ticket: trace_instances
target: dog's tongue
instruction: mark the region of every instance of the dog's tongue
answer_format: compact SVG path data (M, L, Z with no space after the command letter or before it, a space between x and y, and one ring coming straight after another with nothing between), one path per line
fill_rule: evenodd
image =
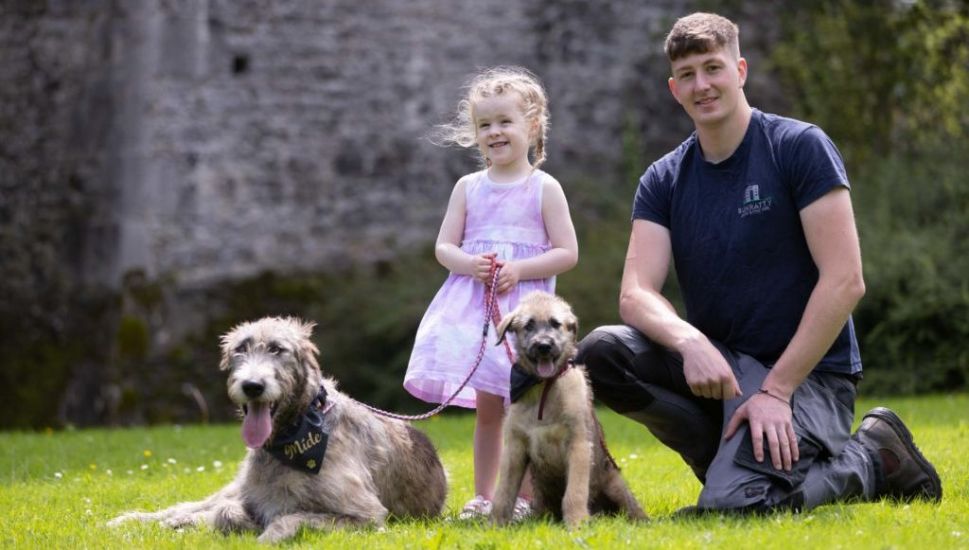
M247 411L242 426L242 437L247 446L252 449L260 448L270 436L272 427L269 403L251 402L247 404Z
M549 378L555 375L556 371L556 367L554 363L551 359L540 359L537 366L537 371L540 377L545 378Z

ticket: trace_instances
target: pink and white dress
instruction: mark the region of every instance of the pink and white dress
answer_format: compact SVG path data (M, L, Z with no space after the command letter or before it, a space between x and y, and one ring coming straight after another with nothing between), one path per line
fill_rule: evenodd
M484 284L470 276L451 273L430 304L420 324L404 381L404 387L414 396L428 402L441 403L453 394L470 372L481 344L484 315ZM493 183L485 170L466 176L466 214L462 250L473 255L495 251L499 260L516 260L537 256L549 250L551 246L542 216L542 191L544 181L553 177L540 170L535 170L531 175L519 181L508 183ZM475 408L475 389L502 396L508 401L510 365L504 345L498 345L495 327L491 323L484 357L474 376L451 404L469 408ZM555 276L549 278L519 281L516 287L498 297L502 316L512 310L525 295L538 290L554 292Z

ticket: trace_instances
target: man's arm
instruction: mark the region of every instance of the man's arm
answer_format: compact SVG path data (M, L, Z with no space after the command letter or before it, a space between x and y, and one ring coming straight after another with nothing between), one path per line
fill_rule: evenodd
M727 427L724 437L731 437L745 418L749 422L755 459L763 461L763 436L767 439L773 466L790 470L792 461L797 461L797 440L793 430L790 406L785 406L781 401L789 403L794 392L830 348L847 321L851 312L865 292L859 241L848 190L840 187L829 192L800 211L800 217L811 255L819 271L819 279L810 296L795 334L761 386L767 393L754 395L737 410Z
M668 229L654 222L643 220L634 220L622 278L620 301L620 313L624 322L637 329L654 341L668 348L679 352L683 359L684 376L694 395L716 399L729 399L741 394L740 389L729 365L717 348L697 329L679 316L672 305L660 292L668 274L671 255L671 242Z

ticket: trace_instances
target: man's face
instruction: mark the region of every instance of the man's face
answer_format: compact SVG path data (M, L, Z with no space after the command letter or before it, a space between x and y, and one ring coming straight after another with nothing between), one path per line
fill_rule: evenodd
M682 105L697 127L717 127L736 113L747 73L746 59L733 57L723 47L709 52L688 55L672 62L672 76L668 82L670 91L676 100Z

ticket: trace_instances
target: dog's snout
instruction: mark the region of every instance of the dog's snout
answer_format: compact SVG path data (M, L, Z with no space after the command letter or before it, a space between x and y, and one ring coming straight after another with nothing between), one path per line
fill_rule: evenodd
M251 398L255 398L261 396L265 389L265 385L261 383L253 381L246 381L242 383L242 388L243 392L247 397Z
M538 342L535 347L536 351L541 354L549 354L553 348L552 343L548 342Z

